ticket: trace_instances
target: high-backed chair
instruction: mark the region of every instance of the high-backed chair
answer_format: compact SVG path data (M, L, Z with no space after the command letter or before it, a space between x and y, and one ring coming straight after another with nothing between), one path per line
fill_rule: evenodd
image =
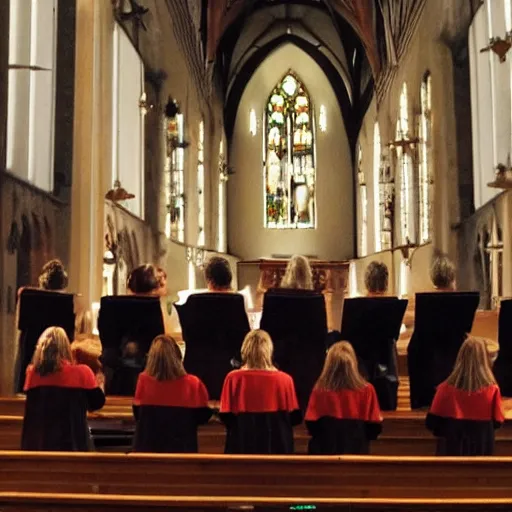
M475 313L479 303L479 292L431 292L416 294L415 313L415 328L408 347L408 369L410 381L410 388L411 408L416 409L430 406L434 396L436 387L449 376L453 368L457 354L467 335L471 331Z
M175 304L181 323L183 339L186 344L186 349L184 363L187 372L197 375L206 385L211 399L220 399L224 377L233 369L232 362L239 359L241 346L246 335L250 330L248 319L245 310L243 296L237 293L200 293L189 296L185 304L181 305Z
M26 369L31 362L38 339L45 329L52 326L63 327L71 342L74 338L75 326L74 298L72 294L28 288L21 290L19 298L18 328L20 332L15 375L15 387L17 392L23 392Z
M344 303L341 330L341 339L351 343L356 353L362 373L372 383L376 390L381 410L395 410L397 406L398 376L396 343L400 333L400 329L408 301L394 297L364 298L357 298L345 299Z
M274 343L274 360L279 369L293 376L300 408L304 411L314 385L321 372L325 358L327 333L327 319L324 295L313 291L289 289L270 289L265 294L263 302L263 310L260 327L269 333Z
M121 296L102 296L98 320L98 327L103 349L103 363L106 376L106 393L113 395L130 396L134 395L138 374L143 370L147 353L154 338L159 335L164 333L164 324L159 297Z
M499 317L499 329L498 333L499 349L499 353L493 367L496 378L503 396L512 397L512 299L501 301Z

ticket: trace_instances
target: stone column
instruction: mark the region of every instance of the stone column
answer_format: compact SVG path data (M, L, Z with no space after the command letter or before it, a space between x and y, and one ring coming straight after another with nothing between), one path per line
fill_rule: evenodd
M77 0L76 27L76 60L72 192L70 269L70 289L81 294L87 307L100 298L102 290L102 274L104 243L104 216L105 194L112 187L110 182L112 159L112 60L113 16L111 3L104 0Z

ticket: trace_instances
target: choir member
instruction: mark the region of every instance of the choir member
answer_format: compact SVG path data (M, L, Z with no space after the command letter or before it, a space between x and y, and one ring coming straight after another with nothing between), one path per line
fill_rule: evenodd
M501 395L491 369L490 358L483 340L469 336L459 351L453 371L447 379L438 386L432 405L426 419L427 428L438 438L437 455L460 456L492 455L494 451L494 431L504 422Z
M294 255L288 263L283 277L281 283L281 288L297 289L302 290L314 290L313 281L313 274L308 260L306 257L299 255Z
M208 291L215 293L228 293L233 292L232 285L232 272L228 261L222 257L215 256L209 259L204 271L204 274Z
M208 406L208 394L205 386L199 378L186 372L183 366L181 351L174 339L167 335L160 335L152 342L145 370L139 375L134 400L134 414L137 420L133 451L142 452L175 453L198 452L197 430L199 425L207 423L213 411Z
M379 297L384 296L387 294L389 278L389 274L387 266L383 263L376 261L372 261L366 268L364 279L368 297Z
M88 451L92 444L87 423L87 411L94 411L103 407L105 398L102 388L103 382L95 377L91 369L87 365L74 364L69 340L64 330L59 327L50 327L43 332L37 344L32 363L27 370L24 390L27 394L21 444L22 449L40 451Z
M430 277L435 289L440 292L449 291L456 291L456 272L454 264L445 256L438 256L433 261L430 271Z
M242 345L242 368L229 373L225 379L220 402L220 416L226 427L226 436L225 453L238 454L293 454L293 427L301 422L301 415L296 398L293 380L289 375L277 370L272 363L273 346L271 338L265 331L257 330L248 333Z
M363 379L358 370L356 355L350 343L343 341L335 344L329 349L323 370L312 392L305 417L306 425L311 436L308 450L310 454L332 455L337 454L368 454L370 441L376 439L381 432L382 420L376 393L374 387Z

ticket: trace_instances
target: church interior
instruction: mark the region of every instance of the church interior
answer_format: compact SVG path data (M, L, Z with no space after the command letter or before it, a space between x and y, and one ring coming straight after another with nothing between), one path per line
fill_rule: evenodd
M512 510L512 287L512 50L512 0L4 0L0 1L0 505L2 511L69 510L336 510L359 511ZM102 404L82 419L86 448L28 448L29 396L47 400L38 383L45 375L24 373L36 360L43 330L61 326L75 356L80 342L93 354L95 379L85 390L102 389ZM206 382L209 412L187 453L128 453L140 440L144 404L137 379L147 374L155 343L164 334L181 350L178 366ZM291 450L239 451L233 447L233 415L263 413L223 405L229 378L246 367L249 342L266 344L269 331L278 375L289 373L295 386L289 410ZM362 451L314 452L311 403L333 353L332 357L355 358L355 374L375 387L376 417L356 419L382 428ZM465 444L460 453L442 452L436 438L446 426L439 397L476 338L486 349L484 371L493 390L491 422L501 425L481 453ZM128 387L118 384L111 343L123 325L133 324L147 344L142 368ZM296 255L303 256L310 282L296 297L284 284ZM41 293L44 264L58 259L67 284ZM165 290L157 300L136 283L138 269L152 269ZM131 331L123 338L122 357L131 361ZM481 411L465 419L454 405L458 420L485 423ZM450 275L446 286L436 284L436 272ZM194 354L195 339L201 339L201 355ZM35 430L51 428L40 418ZM294 412L303 413L294 427Z

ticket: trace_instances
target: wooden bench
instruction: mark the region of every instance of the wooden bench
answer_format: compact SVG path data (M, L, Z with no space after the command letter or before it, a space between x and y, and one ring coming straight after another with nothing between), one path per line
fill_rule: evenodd
M0 492L33 492L98 495L112 494L156 496L176 496L250 498L291 498L307 504L312 499L419 499L512 499L512 457L450 458L420 457L355 457L261 456L108 454L0 452Z
M336 510L342 512L366 512L384 511L388 512L423 511L421 512L452 510L467 511L512 510L512 499L436 499L421 500L413 499L327 499L317 498L306 503L300 498L248 497L244 498L228 497L201 497L177 496L173 497L109 495L95 496L83 494L17 493L0 493L0 507L3 512L27 512L55 510L78 511L112 512L119 511L127 512L158 511L173 509L188 511L203 510L222 511L253 507L263 508L267 510Z
M436 440L424 426L424 413L414 412L407 413L386 413L382 433L378 440L372 443L371 448L372 455L431 455L435 454ZM120 413L109 417L105 416L100 420L96 419L90 422L94 432L98 433L98 428L102 429L100 439L97 443L98 451L117 451L124 452L129 451L131 444L130 433L134 428L134 421L133 416ZM215 420L199 429L199 452L207 454L220 454L224 452L225 432L224 426ZM21 445L21 431L23 419L19 417L7 416L0 416L0 450L18 450ZM496 432L496 455L505 456L512 456L512 421L507 421L503 427ZM296 454L306 454L309 437L304 425L294 429L295 449ZM124 430L125 434L121 437L117 432ZM111 440L107 439L111 431Z

